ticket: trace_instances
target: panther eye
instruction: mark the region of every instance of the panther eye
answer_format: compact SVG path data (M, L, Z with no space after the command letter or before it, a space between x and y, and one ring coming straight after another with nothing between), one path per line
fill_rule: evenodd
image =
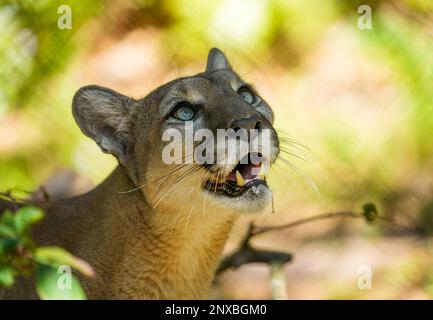
M240 88L238 91L239 96L247 103L251 105L254 103L255 99L254 95L251 91L246 88L242 87L244 88Z
M178 119L184 121L188 121L192 119L194 117L195 113L194 109L193 109L189 103L183 102L181 103L180 103L178 108L174 111L173 116Z

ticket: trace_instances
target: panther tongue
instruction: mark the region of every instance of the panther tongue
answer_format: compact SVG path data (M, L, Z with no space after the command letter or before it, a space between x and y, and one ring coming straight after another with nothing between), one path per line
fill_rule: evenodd
M261 167L261 163L259 164L253 164L249 163L251 164L241 164L237 165L235 169L230 172L226 179L227 181L236 182L238 186L242 187L243 186L249 181L255 179L259 174L260 169Z

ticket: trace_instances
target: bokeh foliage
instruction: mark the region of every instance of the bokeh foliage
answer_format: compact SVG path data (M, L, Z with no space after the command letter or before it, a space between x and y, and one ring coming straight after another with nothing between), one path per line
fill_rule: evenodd
M80 133L71 116L70 105L74 93L80 86L95 82L137 97L143 96L156 86L176 77L201 71L208 49L215 46L224 50L234 66L246 80L253 82L275 110L277 126L310 148L286 146L307 162L294 157L288 159L314 180L321 194L314 193L301 176L288 171L280 162L271 174L270 181L275 190L277 212L288 215L310 203L322 210L358 206L370 201L377 203L381 212L400 221L424 227L432 234L433 154L433 89L433 2L421 0L370 0L366 1L314 0L305 1L279 0L202 1L198 0L57 1L53 0L31 1L0 1L0 189L33 190L59 167L71 168L97 183L115 166L114 160L101 154L95 145ZM58 7L65 4L72 6L73 26L71 30L57 29ZM372 9L373 30L360 30L357 26L359 5L369 5ZM143 68L142 75L135 74L137 68Z
M0 222L0 291L4 288L8 289L14 286L17 277L34 277L36 286L37 293L41 299L54 299L58 300L85 299L85 294L78 281L72 273L68 274L62 274L60 267L72 268L77 270L88 276L93 275L93 270L87 263L80 259L75 257L64 249L57 247L38 247L32 238L31 233L31 228L44 217L42 210L29 206L25 206L14 212L7 210L1 213ZM66 277L71 277L68 279L64 279L63 283L59 283Z

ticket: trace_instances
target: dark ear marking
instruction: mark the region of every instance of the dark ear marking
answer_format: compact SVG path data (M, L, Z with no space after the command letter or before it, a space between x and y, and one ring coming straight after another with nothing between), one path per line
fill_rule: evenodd
M82 88L78 90L73 99L72 110L75 119L82 132L96 142L103 152L113 154L122 164L125 160L127 149L132 143L131 132L132 123L131 111L132 99L107 88L91 85Z
M227 58L223 52L217 48L213 48L209 51L206 69L206 72L209 72L221 70L230 70L232 69L230 64Z

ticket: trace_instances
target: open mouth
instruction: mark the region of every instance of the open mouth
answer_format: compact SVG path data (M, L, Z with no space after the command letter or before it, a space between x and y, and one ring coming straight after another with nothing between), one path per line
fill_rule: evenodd
M250 189L254 192L256 191L259 185L263 185L267 188L266 176L265 178L262 162L254 163L251 160L251 153L242 158L230 173L224 177L219 179L207 179L203 185L203 189L231 197L238 197Z

